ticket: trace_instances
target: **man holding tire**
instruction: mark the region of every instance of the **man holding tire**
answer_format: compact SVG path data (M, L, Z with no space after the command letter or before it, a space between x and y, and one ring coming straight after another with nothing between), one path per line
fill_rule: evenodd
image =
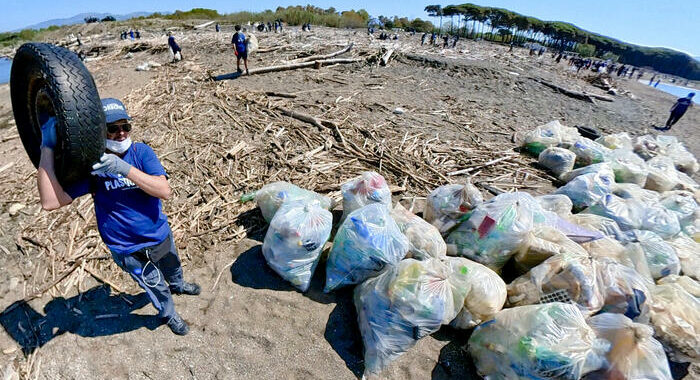
M167 219L162 210L161 199L167 199L172 195L165 171L152 148L142 143L132 143L129 135L131 130L130 119L122 102L116 99L109 98L101 100L107 124L106 152L93 167L92 177L63 188L59 183L54 170L54 148L56 144L55 118L51 118L42 127L41 157L38 172L38 186L42 207L47 210L53 210L69 204L78 197L90 193L93 197L98 228L103 240L110 250L116 263L124 270L144 289L160 316L175 334L186 335L190 328L175 310L171 293L197 295L201 292L199 285L183 281L181 264Z

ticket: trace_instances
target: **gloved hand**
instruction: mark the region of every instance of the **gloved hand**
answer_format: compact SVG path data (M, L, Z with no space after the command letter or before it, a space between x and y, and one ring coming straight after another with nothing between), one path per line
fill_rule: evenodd
M56 118L51 116L41 127L42 136L41 147L45 147L53 149L57 145L56 126L55 128L56 122Z
M104 153L101 158L99 163L94 164L92 168L94 169L90 174L97 175L112 174L121 175L126 178L132 166L123 160L115 154L110 154Z

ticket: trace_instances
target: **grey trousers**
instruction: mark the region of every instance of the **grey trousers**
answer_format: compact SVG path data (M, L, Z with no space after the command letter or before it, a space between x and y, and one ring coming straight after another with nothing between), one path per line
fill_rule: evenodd
M112 256L116 263L132 277L145 291L151 302L158 311L158 315L168 321L176 314L169 284L176 291L182 291L183 277L181 264L171 233L164 241L154 246L148 247L130 254L117 254L112 251ZM146 253L150 256L158 256L158 253L165 254L155 263L148 260Z

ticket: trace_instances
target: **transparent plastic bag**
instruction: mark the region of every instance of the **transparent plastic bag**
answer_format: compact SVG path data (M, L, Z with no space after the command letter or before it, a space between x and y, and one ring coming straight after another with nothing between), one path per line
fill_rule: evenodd
M549 147L557 146L561 144L566 145L570 145L581 137L576 128L568 127L561 125L557 119L546 124L538 126L532 131L525 134L523 143L523 147L528 151L535 155L539 155L544 150Z
M330 199L312 191L306 190L287 182L274 182L264 186L255 193L255 200L265 220L269 223L272 219L277 211L283 203L290 201L302 200L308 202L317 202L323 209L330 209L331 205Z
M655 331L655 335L667 349L668 357L677 362L700 362L700 298L695 297L689 293L678 283L656 285L653 291L650 313L651 323Z
M640 186L644 186L647 180L648 172L647 166L644 160L630 150L612 150L608 156L610 160L610 165L615 175L615 181L618 183L632 183Z
M654 232L642 230L635 230L633 233L635 239L641 246L644 251L651 274L654 279L658 279L673 274L680 274L680 262L675 249Z
M463 307L468 273L453 272L449 266L438 260L433 258L423 261L407 259L389 268L378 276L370 279L357 286L354 292L354 301L358 316L358 322L364 345L364 354L365 374L378 373L392 361L412 347L421 338L437 331L441 325L449 323Z
M616 149L633 150L633 141L631 137L625 132L622 133L620 133L603 136L595 140L597 142L606 147L610 149Z
M572 214L573 204L571 200L568 196L561 194L550 194L544 195L535 197L535 198L544 211L553 212L559 216L564 218L568 217Z
M587 252L583 247L567 237L565 234L553 227L545 225L539 225L534 227L528 238L528 242L514 255L515 266L519 273L525 273L549 258L558 254L578 255L583 257L587 256Z
M677 284L690 294L696 297L700 298L700 283L699 283L690 277L683 275L684 276L676 275L669 275L659 280L658 283L659 285L668 284Z
M508 296L507 301L509 306L521 306L558 301L571 302L577 305L585 315L590 315L601 309L604 303L604 298L599 288L596 268L591 258L564 253L553 256L533 268L527 273L517 278L507 285Z
M303 292L307 290L325 243L329 239L333 221L332 214L317 203L303 201L284 202L277 212L271 222L263 243L262 252L269 266L283 278Z
M629 235L623 232L615 220L603 216L585 213L580 213L571 215L566 219L571 222L586 228L601 232L605 235L622 243L626 243L630 240Z
M661 192L672 190L678 188L697 188L697 183L685 174L677 171L672 160L666 156L660 155L647 161L647 166L649 171L645 188L656 191Z
M518 250L526 243L528 235L536 223L544 223L546 219L544 211L532 196L523 192L501 194L478 206L470 213L467 219L448 235L446 239L448 254L455 256L463 256L485 265L494 270L499 270L508 260Z
M352 212L342 223L337 232L327 262L325 292L329 292L341 286L360 283L370 277L375 276L387 266L393 266L405 257L409 249L409 241L399 228L391 216L389 210L384 204L373 203Z
M681 231L681 227L677 215L673 212L659 205L652 205L646 207L644 210L641 229L648 230L656 233L663 238L670 238L680 233Z
M608 378L618 378L630 380L644 380L648 379L663 380L673 380L668 361L662 345L653 337L654 331L650 326L634 322L622 314L604 313L589 318L587 323L595 332L598 337L606 340L612 345L606 356L608 364L607 373L609 374Z
M644 159L644 160L648 160L656 156L659 152L660 148L657 142L655 137L651 135L644 135L636 138L634 145L634 152Z
M575 208L584 208L593 205L605 196L611 193L614 182L614 177L610 176L606 173L602 172L585 174L578 176L566 184L555 191L555 194L562 194L568 196L572 201Z
M559 178L565 182L569 182L574 179L582 175L593 173L599 173L606 176L606 177L614 179L615 176L609 162L605 162L582 167L568 172L564 174Z
M387 183L383 176L373 171L362 172L361 175L347 182L341 186L341 191L343 198L343 220L352 212L368 204L377 203L391 207L391 193Z
M407 237L409 244L409 250L406 257L421 260L431 257L438 258L442 258L446 256L446 244L436 227L427 222L404 208L401 204L397 202L391 213L401 232Z
M696 242L691 238L681 234L666 241L670 246L674 248L676 254L680 262L681 270L684 275L700 281L700 244Z
M612 194L607 194L596 203L584 210L583 213L588 213L603 216L614 220L622 230L640 229L642 225L646 205L635 199L624 199Z
M445 261L451 268L453 273L467 273L465 282L459 282L466 285L464 306L450 324L454 327L465 329L471 328L481 323L491 319L495 314L503 308L507 295L505 282L493 271L485 266L467 259L458 257L446 257Z
M586 166L608 161L612 151L608 148L594 141L584 137L582 137L573 144L570 149L576 156L576 164L580 166Z
M598 284L600 291L604 298L603 305L600 311L623 314L629 318L635 319L641 315L648 315L648 301L651 296L650 288L653 288L653 283L646 280L634 269L616 261L608 258L594 259L594 264L596 269Z
M539 154L538 159L539 164L550 170L557 177L573 169L576 158L576 155L571 151L563 148L555 147L551 147L544 150Z
M426 221L434 225L440 232L444 236L454 227L461 222L461 218L475 207L484 201L481 193L468 179L465 184L453 184L441 186L431 192L427 198L425 210L423 215Z
M687 174L692 175L700 169L700 166L692 153L688 151L684 144L678 141L677 137L665 135L657 135L656 140L660 154L666 155L668 157L672 160L677 169Z
M480 375L487 379L557 379L576 380L588 373L603 367L605 360L604 356L611 346L606 341L597 338L593 330L587 325L581 312L573 305L558 302L549 304L525 306L502 310L491 320L476 327L469 340L468 349Z
M625 199L634 199L648 205L651 204L658 204L660 198L660 194L655 191L645 189L640 186L636 184L628 183L622 183L618 184L616 183L612 189L613 194Z
M662 206L674 212L677 216L681 225L687 225L693 222L700 208L697 203L692 192L679 190L680 191L671 191L661 194L659 201Z

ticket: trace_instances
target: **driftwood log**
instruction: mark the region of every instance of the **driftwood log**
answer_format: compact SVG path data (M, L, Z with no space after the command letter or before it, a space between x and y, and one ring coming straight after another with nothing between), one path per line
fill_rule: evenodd
M380 61L380 65L382 66L386 66L390 60L394 51L394 49L390 49L381 57Z
M351 43L344 48L338 51L331 53L323 55L317 55L291 60L290 63L296 63L316 61L322 60L326 60L343 54L350 51L355 44Z
M230 79L235 79L241 76L284 71L313 67L318 68L329 65L338 64L356 63L365 60L362 58L339 58L337 59L330 59L282 65L263 67L249 70L247 74L245 72L241 73L232 73L220 75L213 78L215 81Z
M599 95L580 92L571 90L546 81L538 78L530 78L565 95L573 98L582 100L594 103L594 99L596 99L608 102L612 102L615 100L613 98L606 96Z

